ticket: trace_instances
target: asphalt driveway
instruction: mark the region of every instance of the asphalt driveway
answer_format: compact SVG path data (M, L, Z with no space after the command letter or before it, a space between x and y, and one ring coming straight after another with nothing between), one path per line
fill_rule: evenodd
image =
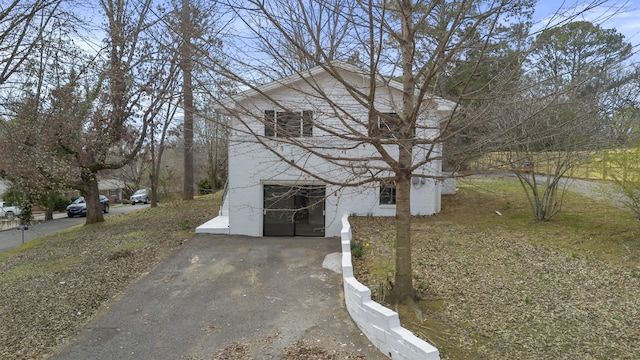
M332 268L331 262L339 261L340 241L334 238L260 238L199 234L129 288L121 299L112 299L107 309L94 321L90 323L51 358L58 359L257 359L310 358L312 353L329 355L336 354L337 359L387 359L361 333L349 316L344 305L341 275L324 267ZM295 352L301 357L290 357Z

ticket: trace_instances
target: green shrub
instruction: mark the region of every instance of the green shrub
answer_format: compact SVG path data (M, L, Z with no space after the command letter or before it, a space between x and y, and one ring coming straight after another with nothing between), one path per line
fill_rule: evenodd
M204 195L208 194L212 192L212 187L211 180L208 178L203 178L205 179L201 179L198 183L198 191L199 195Z
M67 206L71 203L71 199L61 194L57 194L54 196L53 203L53 210L56 211L65 211Z
M353 243L351 246L351 250L352 254L354 257L359 259L360 258L364 255L364 250L365 246L361 243L357 242L358 243Z

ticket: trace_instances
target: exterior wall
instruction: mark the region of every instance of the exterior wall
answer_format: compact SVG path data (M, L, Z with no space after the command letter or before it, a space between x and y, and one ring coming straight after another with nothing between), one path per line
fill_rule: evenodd
M262 236L263 222L263 185L268 184L289 185L302 185L323 184L293 167L259 144L251 142L231 141L229 147L229 182L227 196L229 203L229 225L231 234L255 236ZM326 185L325 222L325 236L340 236L341 216L345 213L357 215L388 216L395 216L395 205L379 205L379 186L375 182L360 187L343 187L332 185ZM411 210L413 215L430 215L440 211L440 183L432 179L422 179L424 183L417 179L418 184L413 184L411 192ZM304 161L305 169L310 169L319 174L330 174L333 180L346 182L351 174L320 158L307 155L298 159L294 154L293 161ZM358 156L370 156L371 151L364 148L351 155ZM422 172L435 174L438 169L425 167ZM281 144L283 154L295 151Z
M304 81L294 81L279 85L270 84L264 95L253 94L236 103L228 103L223 112L234 115L229 144L229 179L227 196L229 201L229 228L231 234L262 236L263 222L263 185L322 185L322 179L331 179L333 183L355 183L371 177L369 173L358 173L359 169L385 168L386 164L379 160L381 154L372 146L347 140L329 132L347 132L345 124L367 136L368 107L355 101L343 86L326 74L317 74L311 83ZM364 185L355 187L326 184L325 225L325 236L340 236L341 218L343 213L378 216L395 216L395 205L379 205L379 183L371 182ZM430 215L440 211L441 182L426 177L441 175L441 161L435 160L414 171L414 175L425 177L413 179L411 194L411 212L415 215ZM264 110L313 111L313 136L290 139L274 137L265 137ZM421 117L421 125L416 134L417 138L428 139L436 136L440 117L448 107L434 101ZM376 108L382 112L398 112L392 101L402 99L397 89L382 86L377 91ZM295 144L296 140L317 152L343 158L348 157L352 160L341 160L339 164L332 163ZM430 149L428 144L414 147L414 159L424 159ZM348 72L343 75L355 85L361 84L366 90L366 82L357 74ZM334 100L334 105L330 104L321 96L317 96L317 87ZM397 146L389 145L384 149L397 159ZM428 155L433 158L440 154L441 149L437 148ZM307 173L296 169L294 165L304 168ZM389 172L378 176L393 176ZM318 174L317 179L308 174Z

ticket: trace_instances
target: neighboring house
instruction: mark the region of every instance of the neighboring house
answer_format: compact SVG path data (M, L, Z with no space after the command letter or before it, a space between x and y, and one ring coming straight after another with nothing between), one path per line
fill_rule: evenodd
M372 158L380 156L377 150L368 144L353 144L322 129L330 126L334 129L346 129L341 120L362 119L348 124L367 134L368 109L354 100L342 84L320 67L315 67L301 76L293 76L236 95L223 101L216 111L230 116L232 126L229 142L229 173L220 216L195 230L205 233L224 233L254 236L340 236L341 216L345 213L358 215L395 216L395 187L392 183L372 182L359 186L342 186L326 183L295 168L292 164L297 164L336 183L356 183L368 176L320 157L295 145L280 135L284 131L295 134L292 142L300 142L324 153L344 157L346 153L356 163L374 166ZM430 215L440 211L442 182L435 179L442 176L441 160L434 160L416 170L414 174L424 176L412 178L411 211L413 215ZM420 118L421 125L415 136L427 139L438 135L441 120L450 114L454 104L441 98L430 98L427 108ZM377 85L376 109L393 117L400 107L402 84L393 80ZM367 93L368 77L354 65L335 63L340 69L340 76ZM414 156L424 158L428 147L415 147ZM397 145L385 145L390 154L397 154ZM317 94L321 92L330 95L330 103ZM430 157L437 157L440 150L439 145ZM277 154L267 148L277 149Z
M109 199L110 203L122 203L123 197L123 191L125 188L125 184L123 181L114 179L103 179L98 181L98 187L100 195L105 195Z

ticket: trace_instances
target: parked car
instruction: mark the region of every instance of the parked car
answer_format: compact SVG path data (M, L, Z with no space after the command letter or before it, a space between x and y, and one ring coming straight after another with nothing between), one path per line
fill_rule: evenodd
M137 203L142 203L147 204L150 202L149 197L149 190L147 189L138 189L130 198L131 205L135 205Z
M79 197L66 207L68 217L81 216L86 216L87 211L85 199L84 197ZM105 195L100 195L100 203L103 213L109 213L109 200Z
M10 220L12 220L17 216L21 214L21 210L19 207L15 206L5 206L5 202L4 201L0 201L0 218L6 218Z

